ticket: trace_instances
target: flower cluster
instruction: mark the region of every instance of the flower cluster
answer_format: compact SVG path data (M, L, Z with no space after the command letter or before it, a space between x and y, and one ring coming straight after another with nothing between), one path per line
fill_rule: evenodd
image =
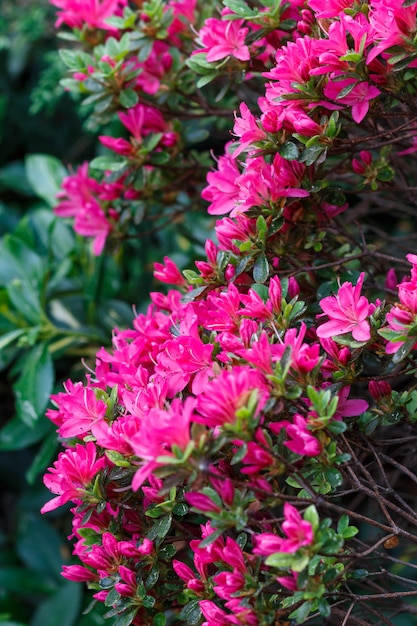
M384 515L390 503L355 454L347 434L367 435L383 420L381 407L391 405L411 426L416 418L415 396L394 394L387 382L397 362L410 377L415 366L410 355L416 349L417 255L408 254L412 279L398 283L398 302L393 302L383 281L393 283L389 256L361 246L339 217L349 214L348 187L357 194L368 182L374 191L394 177L388 153L361 149L375 137L372 119L388 106L402 108L401 125L388 131L393 143L410 135L411 111L407 94L414 91L416 5L404 7L400 0L375 0L368 3L311 2L263 3L257 8L228 1L221 14L201 20L199 2L146 3L137 13L119 3L102 3L96 22L88 21L82 38L91 41L93 27L102 42L95 48L93 64L74 78L87 92L95 81L108 87L92 97L113 112L115 101L127 110L117 113L130 138L101 136L101 143L118 155L115 162L99 156L95 162L109 175L101 181L91 177L86 164L64 182L57 213L74 217L78 233L94 237L94 251L101 254L107 235L117 230L123 206L133 205L150 189L161 191L177 174L176 165L167 176L162 165L186 158L178 76L199 75L188 112L195 113L193 96L211 88L218 74L237 95L253 83L260 92L257 109L241 102L232 135L201 193L211 215L224 216L216 222L217 242L206 240L206 258L182 273L169 257L155 267L156 278L177 288L152 294L148 310L136 316L132 329L114 329L112 350L100 349L86 383L68 381L47 412L66 448L44 479L55 497L43 507L44 513L71 501L76 554L82 564L65 566L64 575L71 580L86 581L112 617L121 616L124 625L166 624L167 610L188 624L265 626L289 617L301 623L317 612L327 619L334 603L351 603L355 596L345 581L367 575L356 566L363 543L349 544L357 532L333 498L342 486L349 493L373 494ZM184 51L191 41L194 48L183 65L172 56L174 44ZM408 536L389 515L376 527ZM68 3L60 2L60 21L74 28ZM379 539L362 553L372 556L382 543ZM214 112L205 100L203 111L208 118ZM356 515L372 526L372 516ZM363 484L355 467L363 468ZM361 258L370 265L362 272Z

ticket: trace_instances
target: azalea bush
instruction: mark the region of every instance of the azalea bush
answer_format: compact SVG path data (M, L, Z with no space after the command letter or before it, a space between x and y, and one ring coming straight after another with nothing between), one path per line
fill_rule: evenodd
M43 479L54 496L41 508L44 514L71 502L75 562L63 568L64 578L86 583L116 626L188 624L205 626L291 624L408 624L417 610L414 556L417 539L415 454L417 409L416 373L417 255L413 253L416 128L417 3L396 0L305 2L196 2L52 0L71 45L60 53L72 74L64 83L88 108L90 127L108 129L99 137L105 151L67 176L58 195L57 214L72 219L75 232L90 239L94 255L115 254L130 238L140 236L143 223L162 227L167 219L182 228L186 215L206 204L208 215L216 216L215 233L205 241L205 258L183 272L168 255L155 264L155 278L175 288L151 293L149 309L136 315L131 326L113 328L112 346L99 349L82 382L68 379L47 412L65 448ZM207 173L208 149L216 157Z

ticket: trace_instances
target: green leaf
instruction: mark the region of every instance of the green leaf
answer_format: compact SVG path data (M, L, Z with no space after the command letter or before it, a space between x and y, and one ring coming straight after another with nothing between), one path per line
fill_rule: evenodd
M201 611L198 600L193 600L186 604L183 608L180 613L180 621L185 622L193 626L193 625L198 624L201 618Z
M411 338L404 342L400 347L394 354L392 358L392 361L397 364L401 362L402 360L406 358L413 348L416 342L416 338Z
M310 601L306 601L308 602L305 602L288 616L292 619L295 619L297 624L301 624L306 621L307 618L310 612L312 606L312 602Z
M30 626L76 626L81 606L82 594L82 587L71 582L66 582L62 587L40 605L37 609L30 622Z
M13 387L16 400L16 409L17 415L27 426L32 427L43 414L47 406L52 389L54 378L52 359L49 353L47 344L39 344L34 347L26 358L21 375Z
M117 171L125 166L125 161L116 160L114 156L99 156L90 161L90 166L92 169L103 170Z
M148 535L149 539L153 540L157 538L164 538L170 530L172 522L172 515L166 515L166 516L159 518L157 522L155 522Z
M51 432L54 428L51 422L46 419L39 420L31 429L18 417L13 417L0 431L0 451L7 451L20 450L36 443L42 439L46 434Z
M35 513L21 512L19 518L16 546L19 556L28 569L38 572L43 580L53 580L62 581L61 575L62 559L61 554L63 546L63 542L59 535L52 525Z
M0 588L10 591L16 592L20 594L47 593L55 590L56 586L51 581L47 581L40 577L38 573L31 572L23 567L15 567L0 567Z
M3 350L3 349L22 335L26 333L26 329L15 329L17 330L13 330L6 333L0 337L0 351Z
M281 569L285 569L291 567L294 560L294 555L286 553L278 552L268 556L265 561L266 565L274 567Z
M199 78L196 84L196 88L201 88L213 81L217 76L219 74L216 72L210 72L212 73L206 75Z
M319 525L319 518L317 510L315 506L314 505L310 505L305 511L303 515L303 519L309 522L312 526L314 532L318 529Z
M36 195L45 200L49 206L54 207L57 203L56 195L60 189L63 178L68 174L60 160L53 156L42 154L33 154L27 156L25 160L26 172L27 177Z
M137 606L136 608L131 608L116 616L116 617L112 625L113 626L129 626L133 621L135 617L138 610Z
M323 598L319 598L318 601L318 610L320 614L323 618L327 618L330 616L331 612L331 608L327 600Z
M152 626L166 626L166 618L165 614L161 613L157 613L153 618Z
M15 278L6 287L8 296L12 304L16 310L32 327L40 324L42 316L42 309L39 294L31 285L28 281L21 280L20 278Z
M337 529L338 534L343 534L348 527L349 525L349 517L345 514L343 515L342 515L338 522Z
M264 253L263 253L258 256L254 265L253 272L253 277L257 284L264 283L267 279L269 275L269 264L267 259Z
M127 89L123 91L122 91L119 96L119 101L122 106L126 108L131 108L135 106L138 102L139 100L138 94L132 89Z
M327 427L330 432L337 435L342 433L346 431L347 427L346 423L342 422L344 421L335 420L330 422Z
M267 301L269 297L269 293L268 289L265 285L258 283L254 283L256 284L251 285L251 289L257 293L262 299L265 303Z
M3 239L0 246L0 284L5 286L10 283L13 279L17 278L23 281L28 282L34 287L42 282L45 272L45 267L42 258L31 249L19 238L13 235L8 234Z
M34 484L36 477L48 467L55 455L58 445L57 437L55 432L52 432L43 442L26 473L26 478L29 484Z
M299 154L299 150L297 146L294 142L288 141L287 140L279 149L279 153L284 159L289 160L294 160L298 158Z

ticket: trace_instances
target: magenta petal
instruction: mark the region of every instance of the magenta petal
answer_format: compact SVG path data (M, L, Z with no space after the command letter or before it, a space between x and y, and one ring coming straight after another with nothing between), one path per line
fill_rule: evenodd
M347 333L351 331L354 324L346 320L331 320L317 328L317 336L320 338L329 338L335 335L339 335Z

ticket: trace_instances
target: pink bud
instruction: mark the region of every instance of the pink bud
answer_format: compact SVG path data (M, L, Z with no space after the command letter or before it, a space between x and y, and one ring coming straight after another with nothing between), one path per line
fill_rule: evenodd
M391 396L392 389L390 385L385 381L378 381L374 380L369 382L368 388L370 393L375 400L379 400L386 396Z

